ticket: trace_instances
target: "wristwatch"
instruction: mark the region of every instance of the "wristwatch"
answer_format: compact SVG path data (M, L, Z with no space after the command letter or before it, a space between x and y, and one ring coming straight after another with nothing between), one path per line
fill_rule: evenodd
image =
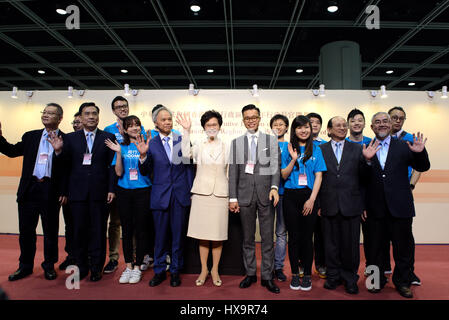
M412 190L414 190L415 186L414 184L410 184L411 191Z

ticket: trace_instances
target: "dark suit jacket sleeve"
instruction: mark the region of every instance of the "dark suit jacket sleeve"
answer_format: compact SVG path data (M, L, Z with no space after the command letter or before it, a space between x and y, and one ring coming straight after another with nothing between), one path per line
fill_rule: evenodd
M238 198L237 194L238 178L238 165L236 162L236 140L234 139L231 144L231 148L229 158L229 197L230 199L234 198Z
M71 155L70 142L69 138L66 134L63 138L63 148L61 153L57 156L54 158L57 158L63 168L62 175L61 189L63 197L64 196L68 196L68 189L70 173L71 173L72 163Z
M64 160L61 156L57 156L55 152L53 150L52 162L53 160L52 178L54 179L58 195L59 196L65 195L64 193L65 175L66 177L65 171L67 171ZM62 138L64 142L65 134L60 131L59 132L59 136L62 137Z
M109 187L108 189L110 193L115 193L116 191L116 187L118 180L118 178L115 172L115 168L111 165L114 157L115 152L109 148L107 146L108 151L108 155L109 173ZM116 136L112 134L108 134L109 138L112 142L116 142Z
M149 176L151 172L152 160L152 156L150 150L150 148L147 153L147 157L145 161L142 163L141 164L139 159L139 170L141 175L145 176Z
M11 158L22 156L23 156L24 152L25 145L24 140L26 140L28 136L26 132L22 137L22 141L19 142L13 145L13 144L8 143L6 139L2 136L0 136L0 152Z
M412 155L412 159L411 166L414 170L421 172L429 171L430 167L430 163L429 159L428 154L425 147L423 151L418 153L410 151Z
M366 210L366 200L365 202L366 196L366 189L368 178L370 167L367 162L362 152L360 152L359 163L359 185L363 203L364 205L364 210Z

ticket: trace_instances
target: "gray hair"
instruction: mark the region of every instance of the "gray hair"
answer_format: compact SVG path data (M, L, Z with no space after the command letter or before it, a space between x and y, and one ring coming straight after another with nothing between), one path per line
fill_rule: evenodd
M386 112L378 112L374 114L371 119L371 123L373 123L375 118L379 115L386 115L389 121L391 121L390 115Z
M164 106L163 106L159 108L152 113L152 118L154 123L156 123L157 117L159 112L164 110L168 112L171 115L169 116L173 116L171 111L167 108Z

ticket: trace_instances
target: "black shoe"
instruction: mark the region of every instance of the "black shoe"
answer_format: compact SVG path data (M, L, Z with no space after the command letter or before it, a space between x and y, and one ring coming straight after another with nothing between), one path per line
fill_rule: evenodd
M27 276L33 273L32 269L29 269L19 268L17 271L10 275L9 274L8 280L10 281L14 281L19 280L26 277Z
M44 270L44 273L45 279L50 280L55 280L57 276L56 271L53 269L46 269L48 270Z
M278 294L280 291L279 287L272 281L274 280L262 280L261 283L261 285L267 288L270 292Z
M279 279L277 280L283 282L287 280L287 278L285 274L284 274L282 269L278 269L274 271L275 278Z
M175 287L177 287L181 285L181 280L179 276L179 273L172 273L170 277L170 286Z
M160 273L156 273L152 279L150 280L149 285L150 287L154 287L159 285L160 284L165 280L166 280L166 273L164 272Z
M327 279L322 287L329 290L335 290L338 286L342 284L341 281L337 280Z
M66 270L68 266L73 265L75 265L76 264L74 259L72 259L68 257L58 266L59 270Z
M109 260L108 264L105 266L103 272L108 274L113 272L117 269L118 265L118 261L116 260Z
M402 296L406 298L413 298L413 294L410 288L406 286L400 286L402 287L397 287L396 289L399 293Z
M251 286L253 282L254 283L257 282L257 276L255 275L253 276L247 276L240 282L239 287L242 288L247 288Z
M90 281L95 282L101 280L102 276L102 273L100 272L91 272Z
M421 281L413 271L412 274L411 285L421 286Z
M358 287L356 283L349 285L345 285L345 289L346 293L351 294L358 294L359 292L359 291Z

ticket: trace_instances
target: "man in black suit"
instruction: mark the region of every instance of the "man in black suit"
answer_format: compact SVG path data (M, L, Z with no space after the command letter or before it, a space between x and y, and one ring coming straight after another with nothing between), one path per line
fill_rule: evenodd
M111 162L115 153L105 145L105 139L115 140L115 136L97 128L99 120L99 108L92 102L82 103L79 109L83 126L83 130L67 134L64 140L60 139L55 148L56 154L64 159L66 176L65 181L64 196L67 196L74 220L74 251L76 262L80 272L80 279L86 277L90 268L91 273L90 280L97 281L101 279L106 253L106 234L108 213L107 206L115 197L115 187L116 177ZM90 256L90 266L87 260Z
M422 172L429 170L430 164L425 145L427 139L423 139L423 135L419 133L414 138L413 144L399 140L390 138L391 124L389 113L379 112L373 116L371 127L377 138L369 144L377 150L376 154L371 157L365 155L368 165L366 201L367 225L372 247L370 251L373 256L371 260L380 270L380 288L369 289L373 293L379 292L386 282L382 260L382 243L387 235L392 242L395 265L392 279L393 283L398 291L403 297L412 298L413 294L410 288L413 273L414 245L412 230L412 224L415 211L412 192L409 185L408 170L409 165L415 170Z
M7 142L2 133L0 123L0 152L9 157L23 156L22 173L17 194L19 221L20 262L18 270L9 276L9 281L18 280L30 275L33 271L36 248L36 230L40 214L44 237L44 261L41 265L46 279L51 280L56 279L56 273L53 266L58 260L58 235L60 206L63 200L61 186L62 179L61 162L55 157L54 148L55 137L65 135L57 128L63 117L63 111L60 105L49 102L42 113L41 119L45 129L30 131L24 134L21 141L14 145Z
M320 146L326 163L327 171L323 173L323 178L320 191L321 215L323 219L323 226L325 257L327 268L327 279L324 285L325 289L334 290L343 281L346 293L355 294L359 292L357 284L359 277L357 273L360 261L359 243L360 239L360 222L364 209L364 205L361 182L363 173L367 166L366 162L362 154L362 146L345 140L348 129L347 121L343 118L338 116L330 119L327 128L330 141ZM367 151L374 153L371 148Z

